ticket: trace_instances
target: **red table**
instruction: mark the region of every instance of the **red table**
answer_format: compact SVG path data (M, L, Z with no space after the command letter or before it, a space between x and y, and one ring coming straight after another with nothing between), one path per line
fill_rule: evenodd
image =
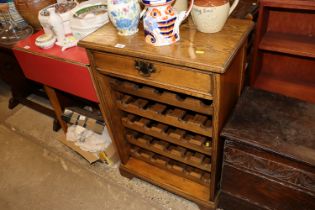
M66 124L61 120L62 109L57 95L54 89L57 89L94 102L98 103L98 98L89 73L89 62L87 54L84 48L78 47L74 47L61 52L61 47L55 45L53 48L46 50L40 48L35 45L35 39L44 32L40 31L25 39L18 42L13 48L14 53L24 73L27 78L43 84L46 92L55 111L59 122L64 130L66 132Z

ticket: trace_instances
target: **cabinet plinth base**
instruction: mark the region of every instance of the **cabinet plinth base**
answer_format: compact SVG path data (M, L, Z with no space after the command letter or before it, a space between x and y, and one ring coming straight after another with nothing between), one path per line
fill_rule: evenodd
M121 166L119 169L120 175L124 177L129 179L130 180L134 178L135 176L131 173L126 170L124 170Z
M120 171L121 175L130 178L136 177L151 183L167 190L183 197L194 202L202 209L208 209L210 210L215 209L215 202L209 201L210 193L208 186L204 186L200 184L168 172L156 167L149 164L143 161L132 158L130 158L126 164L120 164Z

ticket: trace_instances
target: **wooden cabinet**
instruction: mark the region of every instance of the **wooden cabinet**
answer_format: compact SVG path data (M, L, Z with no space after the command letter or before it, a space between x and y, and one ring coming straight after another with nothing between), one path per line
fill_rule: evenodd
M239 96L242 87L246 41L249 33L253 26L252 21L231 19L227 23L222 32L215 34L206 34L197 32L190 21L181 27L181 41L170 46L160 47L154 47L145 43L142 29L134 36L118 36L116 30L109 24L100 29L80 42L79 45L87 48L92 62L91 72L100 98L102 112L115 142L121 159L120 173L129 177L138 177L193 201L202 207L214 208L218 185L222 148L219 133L228 115Z
M225 137L224 156L220 201L218 206L226 210L236 210L240 209L245 210L295 210L299 209L308 210L315 210L315 106L314 104L287 97L283 95L272 93L258 89L246 88L240 98L232 115L222 131L221 135Z
M302 1L298 0L261 0L260 3L258 25L257 23L256 39L254 49L254 61L251 73L251 82L252 86L266 90L279 93L315 103L315 21L315 4L313 0L306 0Z

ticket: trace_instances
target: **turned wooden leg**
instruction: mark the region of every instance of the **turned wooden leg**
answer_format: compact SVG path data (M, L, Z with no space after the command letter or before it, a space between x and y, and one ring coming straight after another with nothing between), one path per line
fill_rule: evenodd
M67 130L67 125L62 119L63 110L61 106L60 101L56 92L53 88L47 87L49 86L44 85L44 88L46 93L53 108L56 115L56 117L60 125L64 132L68 131Z
M53 131L58 132L56 131L60 131L58 130L62 127L61 126L58 120L56 119L54 119L53 122Z

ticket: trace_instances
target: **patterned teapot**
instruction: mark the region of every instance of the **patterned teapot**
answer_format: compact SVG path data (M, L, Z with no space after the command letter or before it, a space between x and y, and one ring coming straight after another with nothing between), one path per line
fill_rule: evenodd
M180 40L179 27L182 22L189 14L192 8L194 0L191 0L190 5L187 11L182 11L177 13L171 4L175 1L173 0L142 0L142 2L146 8L142 11L143 16L143 20L145 37L146 42L155 46L160 46L169 45L176 42L176 41Z

